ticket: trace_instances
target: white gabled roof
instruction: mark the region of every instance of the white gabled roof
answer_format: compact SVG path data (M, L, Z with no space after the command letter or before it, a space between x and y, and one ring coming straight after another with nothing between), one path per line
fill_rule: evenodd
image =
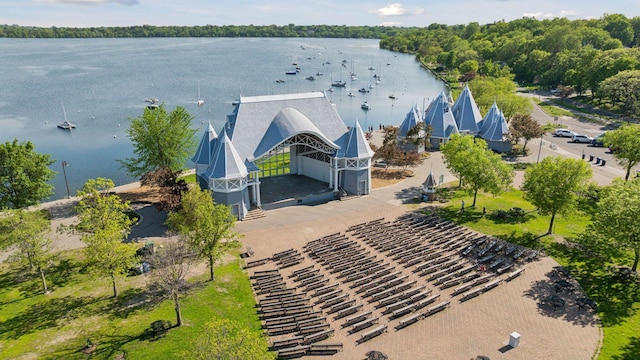
M426 124L431 125L432 129L431 137L434 138L448 139L453 133L459 133L454 117L450 108L450 105L446 94L442 91L438 97L433 100L426 112L424 120Z
M207 178L224 179L235 179L247 177L248 173L247 168L227 135L226 131L223 131L223 135L218 140L214 149L211 162L204 174Z
M475 135L479 132L478 124L482 119L480 111L467 84L452 107L452 112L457 124L459 131L464 132L469 132Z
M280 110L273 119L270 124L260 142L252 155L249 159L251 161L264 155L290 137L301 134L313 134L335 149L341 148L331 140L325 136L311 120L295 108L287 107Z
M210 163L211 158L216 139L218 137L210 122L209 121L208 128L204 133L201 139L200 143L194 156L191 160L196 164L205 165Z
M340 144L342 147L337 153L336 157L347 158L356 158L360 159L371 158L374 154L370 147L362 129L358 121L356 119L355 124L341 140Z

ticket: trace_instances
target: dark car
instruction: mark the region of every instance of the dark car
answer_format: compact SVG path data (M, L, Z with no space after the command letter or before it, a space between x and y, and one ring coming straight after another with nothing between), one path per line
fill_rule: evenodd
M591 145L595 147L603 147L604 145L604 137L605 133L601 133L601 134L597 136L591 140Z

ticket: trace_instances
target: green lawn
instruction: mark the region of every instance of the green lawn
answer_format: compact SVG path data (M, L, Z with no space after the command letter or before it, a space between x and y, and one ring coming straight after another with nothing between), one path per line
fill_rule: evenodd
M539 107L541 107L544 112L550 116L573 116L572 112L562 108L558 107L557 104L550 100L546 100L544 101L540 99L534 97L533 100Z
M632 260L631 254L625 258L613 259L602 258L595 254L590 255L573 244L591 221L589 213L592 209L587 202L580 205L585 211L566 217L556 215L554 235L541 237L548 229L550 217L538 215L533 206L522 198L522 191L512 190L497 197L479 193L476 208L470 208L473 198L460 190L453 192L451 201L440 210L441 215L474 230L533 248L540 249L571 271L572 276L577 279L588 296L599 304L598 312L603 325L604 339L598 359L630 360L639 358L640 350L640 283L637 279L633 280L622 279L612 270L615 265L631 266ZM493 220L489 215L496 210L507 210L513 207L519 207L526 211L523 219ZM460 211L462 199L466 205L464 213ZM482 206L486 207L487 215L482 217Z
M171 328L164 337L153 339L146 330L155 320L167 320L175 325L175 313L171 302L160 298L146 289L144 276L130 277L119 283L122 293L118 300L111 297L108 281L93 279L83 273L79 264L71 260L68 266L59 268L51 272L49 276L53 292L48 295L40 295L38 279L26 279L4 267L0 279L0 357L4 359L21 358L66 359L84 359L89 356L81 351L89 338L98 348L91 354L91 358L110 360L121 353L132 359L157 359L176 358L188 351L194 339L209 319L222 318L238 321L252 331L261 334L260 323L255 312L255 302L248 277L241 267L241 260L236 260L216 268L216 280L208 283L206 274L192 280L194 288L182 301L182 313L185 325L179 328ZM76 253L70 253L70 258L76 258ZM267 352L266 337L264 347Z

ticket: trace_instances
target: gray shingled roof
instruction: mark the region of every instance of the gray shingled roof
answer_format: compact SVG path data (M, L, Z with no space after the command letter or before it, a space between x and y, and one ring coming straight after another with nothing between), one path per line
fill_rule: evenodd
M438 97L432 101L425 115L424 121L432 127L431 137L434 138L448 139L453 133L459 133L455 120L451 111L447 95L442 91Z
M477 123L482 120L482 116L469 88L465 85L464 89L452 107L452 112L459 130L460 132L467 131L475 135L479 132Z
M354 126L349 131L349 132L342 137L339 142L342 148L337 153L337 157L346 158L356 158L360 159L371 158L374 153L371 149L358 121L356 120Z
M505 118L503 114L499 109L495 103L494 104L485 117L482 121L482 128L485 130L479 134L481 137L488 141L502 141L506 140L506 134L508 134L508 126Z
M212 161L205 172L205 176L209 178L222 179L232 179L243 178L247 176L248 172L247 168L227 135L226 131L225 130L216 143L212 157Z
M433 188L437 186L437 184L433 175L431 171L430 171L424 183L423 184L424 188Z
M200 143L194 156L191 160L196 164L206 165L210 163L210 162L214 147L216 138L218 137L210 122L209 122L207 131L205 130L201 139Z
M323 92L313 92L311 93L288 94L248 97L242 97L239 104L235 110L235 116L228 117L234 122L230 127L230 137L240 158L253 160L254 154L259 157L263 151L270 146L279 144L284 140L283 136L287 136L300 131L313 131L322 134L322 138L334 143L347 132L347 128L335 109ZM274 121L278 123L268 132ZM283 112L287 108L291 109ZM296 121L301 121L300 125Z
M418 123L423 121L419 107L415 104L411 109L406 115L404 121L400 124L398 135L401 137L406 137L409 130L415 127Z
M295 108L289 107L285 107L278 112L271 122L259 144L252 155L248 159L252 161L263 156L285 140L293 136L301 134L313 134L335 149L340 147L330 139L326 137L310 119Z

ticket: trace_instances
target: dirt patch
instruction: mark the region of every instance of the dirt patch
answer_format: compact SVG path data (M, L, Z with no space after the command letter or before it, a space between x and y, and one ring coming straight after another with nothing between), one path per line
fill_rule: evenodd
M117 193L123 201L137 202L141 202L156 203L160 200L160 194L159 189L146 186L141 186L141 187L129 190L122 192Z
M409 170L395 169L372 169L372 186L374 189L384 187L395 184L404 180L405 179L414 175L413 171Z

